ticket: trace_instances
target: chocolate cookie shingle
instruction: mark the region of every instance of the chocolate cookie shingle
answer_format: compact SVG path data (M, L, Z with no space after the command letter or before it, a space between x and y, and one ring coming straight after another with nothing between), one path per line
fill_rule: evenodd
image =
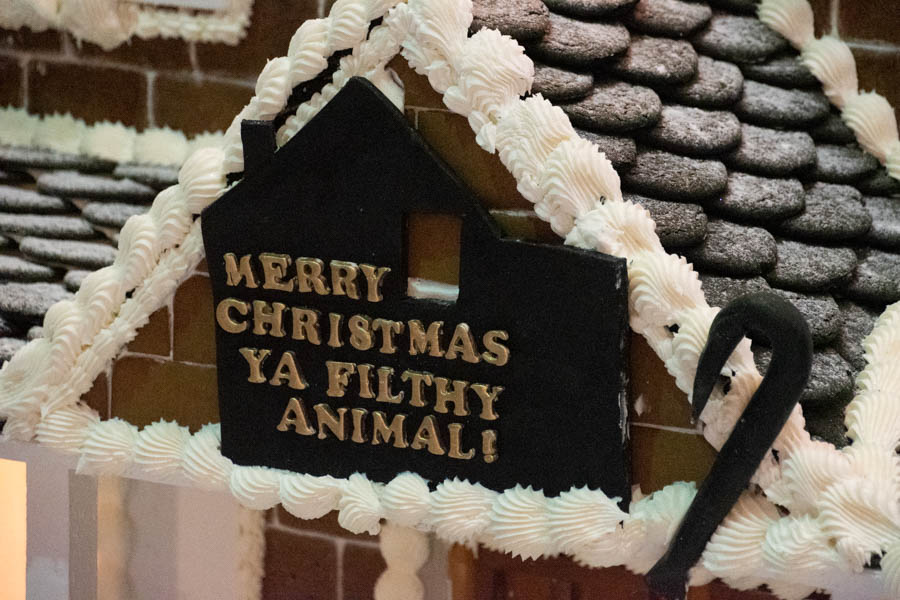
M871 250L860 260L853 277L845 291L847 296L853 299L884 304L900 301L900 255L878 250Z
M778 227L779 232L789 237L811 241L832 242L840 242L855 239L865 234L872 225L872 217L862 204L861 194L851 186L817 183L806 191L804 211L780 223Z
M743 96L733 108L734 112L743 122L770 127L793 129L802 129L813 123L824 120L829 114L831 105L826 96L819 91L789 90L753 81L747 80L744 85Z
M594 18L602 16L634 4L635 0L544 0L545 4L554 11L581 17Z
M650 145L681 154L703 156L720 153L734 147L740 142L741 132L740 121L729 111L711 111L703 109L676 105L663 106L660 119L655 126L643 132L642 139Z
M644 150L638 152L634 165L626 172L621 174L625 190L668 200L700 201L719 194L727 184L727 171L724 165L718 161L689 158L658 150Z
M74 171L57 171L43 174L37 178L37 187L39 191L46 194L67 197L103 200L103 199L120 200L128 200L138 202L148 202L153 200L157 193L154 188L126 179L115 179L93 175L87 175Z
M2 337L0 340L0 364L11 359L18 350L25 346L26 341L18 338Z
M814 407L804 407L805 428L813 439L827 442L840 449L848 445L849 441L846 435L846 428L844 424L844 418L845 402L840 399L832 406Z
M746 78L763 83L792 89L802 87L816 87L820 85L818 81L805 65L804 66L797 55L778 55L762 63L756 64L741 64L741 69Z
M76 170L83 173L91 173L110 172L114 167L116 163L94 157L84 155L68 154L46 149L20 147L16 146L0 146L0 166L11 169L63 169Z
M707 5L679 0L639 0L632 10L625 18L626 22L631 28L646 33L671 37L683 37L695 31L707 23L711 17L712 11Z
M693 79L681 85L668 87L659 91L667 97L687 105L703 108L728 108L741 97L744 80L739 68L732 63L715 60L706 56L700 55L698 59L696 75Z
M10 186L0 185L0 210L12 213L25 213L48 214L67 212L72 208L67 202L57 197L43 194L32 190L19 188Z
M0 213L0 231L6 235L21 236L35 236L64 239L89 239L95 237L96 233L89 223L81 217L58 215L28 215L4 213Z
M518 40L529 40L540 38L547 30L549 26L549 11L541 0L474 0L472 8L473 19L469 30L473 33L484 28L497 30Z
M813 341L816 346L820 346L830 343L836 337L841 321L841 313L837 304L830 294L819 294L811 295L781 290L773 290L778 294L790 302L802 315L808 324Z
M84 279L94 271L88 270L74 269L67 272L63 279L63 282L66 288L75 293L80 287Z
M694 49L689 42L656 37L638 36L632 38L631 43L625 53L611 62L610 66L613 73L631 82L653 86L675 85L684 83L692 79L697 73L698 58Z
M866 176L862 179L854 184L857 188L865 194L876 196L887 196L900 194L900 181L890 176L884 167L880 167L873 173Z
M744 226L716 219L710 219L707 226L707 236L701 244L684 250L684 256L700 270L737 277L744 277L758 275L772 266L776 259L776 247L775 240L769 232L761 228Z
M706 300L710 306L724 307L733 300L748 293L771 290L769 284L761 277L738 278L700 273L699 276Z
M584 130L576 129L577 133L582 137L596 144L599 148L607 157L617 170L628 167L633 164L636 156L636 145L633 139L627 136L619 136L600 134Z
M25 260L19 257L10 255L0 255L0 280L14 281L19 282L48 281L54 279L56 275L55 270L45 265Z
M802 185L797 179L780 179L761 177L733 171L729 173L727 188L722 195L708 202L706 206L712 213L724 215L740 221L764 222L783 218L796 214L804 208L805 193Z
M710 6L727 10L736 13L742 14L755 15L759 4L760 0L707 0Z
M165 188L178 183L178 168L161 165L155 165L124 163L116 166L112 173L114 177L122 179L130 179L139 183L161 190Z
M617 24L597 22L586 22L551 13L549 21L549 30L542 38L531 46L535 54L551 64L557 63L572 66L589 67L601 60L624 52L629 46L630 34L624 26Z
M863 341L871 332L879 314L861 305L848 301L841 301L839 305L842 315L837 337L835 341L835 348L854 369L861 370L866 366L864 355Z
M569 101L583 97L589 93L593 86L594 79L592 74L571 71L535 62L535 72L531 93L540 94L552 102Z
M869 196L862 199L863 203L872 220L872 225L865 240L876 246L887 248L900 248L900 198L876 197Z
M826 119L814 127L808 130L814 141L821 144L850 144L856 141L855 133L844 123L839 114L831 111Z
M758 63L763 61L769 56L788 47L787 41L756 18L718 13L713 15L707 26L696 34L693 39L694 46L701 52L713 57L737 63Z
M54 264L59 264L94 269L109 265L115 260L116 249L109 245L101 243L64 240L51 240L42 238L26 237L22 241L19 247L22 253L27 257L37 261L44 261Z
M94 202L84 206L82 214L85 219L96 225L121 228L131 216L147 212L148 207L144 205L139 205L109 202L104 202L100 203Z
M816 149L817 159L816 176L819 181L831 183L852 183L877 169L879 164L876 158L856 147L851 146L819 145Z
M73 295L60 284L52 283L23 283L13 282L0 284L0 312L34 320L41 318L51 306L60 300L69 298Z
M852 398L854 374L853 368L831 347L814 352L809 379L800 399L804 412L808 410L817 411L832 406L843 406ZM771 350L754 345L754 358L761 373L765 373L771 361Z
M770 285L783 289L804 292L825 292L848 282L858 262L855 253L847 248L833 248L813 245L790 240L778 240L777 245L777 261L773 269L764 275Z
M726 157L726 163L735 169L761 175L776 177L786 176L809 169L816 163L816 147L810 136L803 132L789 132L763 128L745 124L742 128L742 136L740 145Z
M656 232L665 248L676 248L690 246L701 243L705 236L707 228L707 217L700 206L687 203L662 201L634 194L625 194L624 199L640 205L648 210L656 224Z
M560 105L576 126L607 133L622 133L654 124L660 117L662 106L660 99L651 89L622 82L608 80L596 83L588 96L576 102Z

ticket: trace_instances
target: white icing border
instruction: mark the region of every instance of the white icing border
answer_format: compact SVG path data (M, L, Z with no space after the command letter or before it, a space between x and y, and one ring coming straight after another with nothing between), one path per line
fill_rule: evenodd
M233 465L218 450L217 426L209 426L192 436L175 424L156 423L141 430L116 418L104 422L76 400L101 370L202 256L198 224L188 220L224 190L224 161L242 161L238 145L226 135L226 149L195 152L181 171L180 184L159 195L149 216L132 218L124 230L117 263L92 275L73 300L56 304L45 318L45 338L29 343L0 372L0 411L9 417L4 437L28 439L80 454L79 471L126 473L228 489L246 506L262 510L279 502L300 518L314 518L337 508L341 525L354 532L378 532L381 518L432 532L450 541L478 543L526 557L566 553L591 566L623 564L637 573L645 572L662 553L694 494L692 484L673 484L646 498L636 498L627 514L601 492L574 489L554 498L518 486L499 494L465 482L445 481L432 493L418 476L405 474L382 486L358 474L345 480ZM339 0L328 18L304 23L293 40L289 57L273 60L260 77L256 96L241 115L265 115L284 102L291 86L313 77L325 67L325 56L342 46L355 48L332 79L336 89L349 73L377 74L398 40L411 65L445 95L447 106L468 117L483 148L497 150L525 196L569 243L626 257L629 265L631 326L645 336L687 393L715 309L708 307L690 264L663 251L646 210L621 201L617 176L597 148L576 137L564 113L539 97L518 99L531 82L531 64L514 41L490 31L466 38L472 8L468 0L412 0L395 8L365 41L369 20L381 15L394 3L381 0ZM782 517L765 497L746 495L720 527L692 576L695 584L718 576L739 589L766 583L783 598L799 598L819 587L845 598L871 598L898 588L900 529L897 504L900 467L886 440L900 440L900 422L891 419L900 389L900 307L886 310L867 342L869 366L847 418L855 443L844 451L808 438L799 406L776 443L782 462L764 462L756 478L769 497L792 512ZM732 383L730 393L712 398L702 416L708 441L719 447L760 379L746 343L731 357ZM885 571L863 571L866 555L888 548ZM313 98L296 116L302 125L337 89ZM124 292L140 284L126 302ZM665 326L679 324L675 335Z
M801 60L821 83L830 101L841 110L841 118L854 132L860 145L882 162L891 177L900 181L900 136L895 113L887 99L873 91L859 92L856 64L849 46L832 34L816 38L814 32L814 13L808 0L762 0L758 7L758 15L761 21L786 38L801 54Z
M139 132L132 127L106 121L89 124L68 114L34 115L21 108L0 106L0 145L45 149L72 154L94 157L119 163L135 163L175 167L181 166L189 154L200 148L220 145L223 133L217 132L198 134L189 139L183 132L166 127L148 128Z
M227 8L221 11L193 13L189 11L140 4L123 0L53 0L49 2L38 0L4 0L0 5L0 27L14 30L24 26L36 32L52 28L70 31L77 39L95 43L108 51L126 42L134 35L143 39L176 37L195 42L220 42L235 46L244 37L249 26L253 0L230 0Z

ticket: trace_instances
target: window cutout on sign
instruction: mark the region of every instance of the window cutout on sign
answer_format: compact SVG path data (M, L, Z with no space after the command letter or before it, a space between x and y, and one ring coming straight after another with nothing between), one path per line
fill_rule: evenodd
M407 216L406 227L407 274L409 279L408 295L418 298L428 298L455 301L458 296L460 257L460 240L462 220L458 215L414 213Z

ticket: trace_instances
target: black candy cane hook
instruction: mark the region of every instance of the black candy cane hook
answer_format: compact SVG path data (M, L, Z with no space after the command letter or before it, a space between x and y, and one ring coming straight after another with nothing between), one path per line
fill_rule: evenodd
M767 339L773 351L768 371L724 444L680 525L666 553L645 576L653 597L668 600L685 600L688 572L700 558L713 533L737 501L790 415L808 380L812 359L812 341L807 324L795 307L781 297L770 292L759 292L740 297L728 304L713 320L706 346L700 356L693 391L693 419L697 419L703 410L729 356L743 337Z

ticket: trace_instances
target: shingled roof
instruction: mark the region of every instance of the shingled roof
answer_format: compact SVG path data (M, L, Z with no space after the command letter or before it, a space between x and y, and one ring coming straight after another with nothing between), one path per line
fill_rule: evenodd
M619 171L625 198L647 207L656 221L658 233L666 250L686 256L700 274L709 304L722 306L739 294L771 288L792 302L808 320L816 347L812 376L801 401L810 433L844 446L843 408L852 397L855 374L864 367L861 342L884 307L900 298L900 183L888 177L875 158L863 151L788 42L755 18L757 0L475 0L474 30L492 26L520 41L537 66L533 90L562 107L583 136L598 144ZM754 348L761 369L768 363L767 349Z
M115 257L115 243L120 229L131 215L146 212L158 191L177 182L177 168L156 165L117 164L106 160L43 149L0 146L0 365L29 340L40 335L44 313L57 301L72 296L85 276L94 270L112 263Z

